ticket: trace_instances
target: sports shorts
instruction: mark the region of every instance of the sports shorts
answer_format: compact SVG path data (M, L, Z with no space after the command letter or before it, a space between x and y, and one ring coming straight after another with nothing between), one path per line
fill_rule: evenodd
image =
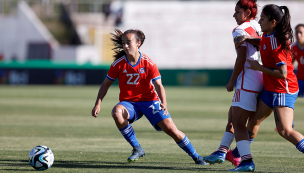
M265 90L264 90L260 96L260 98L265 104L271 108L273 108L275 106L280 106L289 107L293 109L294 109L294 105L296 101L298 93L294 94L282 93L278 93Z
M164 110L161 110L160 104L162 103L159 101L147 101L137 102L123 101L119 103L116 105L121 105L125 107L127 110L129 114L129 123L131 124L136 121L140 119L144 114L154 128L158 131L162 131L162 129L156 124L163 120L167 118L171 118L170 114L169 113L166 115L164 114Z
M235 89L235 92L233 98L231 107L232 106L234 106L239 107L243 109L248 111L255 112L257 108L257 102L259 95L259 93L249 92L245 91L241 89Z

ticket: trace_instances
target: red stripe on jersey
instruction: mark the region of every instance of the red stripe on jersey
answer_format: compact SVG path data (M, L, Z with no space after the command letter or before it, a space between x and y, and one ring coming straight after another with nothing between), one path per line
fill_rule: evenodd
M232 33L235 32L236 29L240 26L242 26L240 25L236 27L235 27L232 32ZM250 23L250 20L248 21L246 21L243 23L248 22Z
M235 101L238 102L239 102L239 90L237 89L236 93L236 97Z
M261 38L256 31L256 30L251 27L246 28L244 30L252 37Z
M237 90L236 90L234 95L233 102L237 102Z

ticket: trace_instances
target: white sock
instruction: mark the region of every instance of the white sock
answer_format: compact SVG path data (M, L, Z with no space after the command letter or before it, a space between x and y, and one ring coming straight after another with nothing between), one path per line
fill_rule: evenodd
M237 147L241 157L242 162L244 160L252 159L252 157L250 149L250 141L248 140L243 140L236 142Z
M234 134L229 132L225 132L222 139L220 146L218 149L218 151L224 152L227 153L232 142L233 142L234 138Z

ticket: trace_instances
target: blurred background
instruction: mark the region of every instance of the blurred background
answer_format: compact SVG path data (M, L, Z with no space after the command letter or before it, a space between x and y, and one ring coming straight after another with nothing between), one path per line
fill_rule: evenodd
M82 85L101 84L113 60L112 44L110 40L110 34L117 28L123 31L130 29L140 29L145 33L146 39L140 51L148 55L158 66L162 75L164 85L209 86L225 86L229 80L235 61L236 55L232 39L232 31L237 25L233 17L236 0L224 1L215 1L211 0L201 1L167 1L127 0L121 1L99 0L0 0L0 84L18 85L37 84ZM259 13L264 5L271 3L288 6L291 12L291 24L293 28L299 23L304 23L304 1L258 1Z

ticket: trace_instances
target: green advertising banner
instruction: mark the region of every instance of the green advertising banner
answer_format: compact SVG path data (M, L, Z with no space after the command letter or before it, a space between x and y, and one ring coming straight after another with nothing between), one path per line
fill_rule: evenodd
M104 65L95 65L87 64L79 65L75 63L63 63L48 61L29 61L21 62L14 61L10 62L0 62L0 84L51 84L83 85L96 84L101 84L106 75L109 68L110 68L110 64ZM229 81L232 71L231 69L160 69L163 85L178 86L225 86ZM116 80L114 84L119 84Z
M168 70L160 70L160 71L162 77L162 81L164 85L173 85L192 86L226 86L229 80L232 73L232 70L228 69L192 69L183 70L175 69L172 69Z

